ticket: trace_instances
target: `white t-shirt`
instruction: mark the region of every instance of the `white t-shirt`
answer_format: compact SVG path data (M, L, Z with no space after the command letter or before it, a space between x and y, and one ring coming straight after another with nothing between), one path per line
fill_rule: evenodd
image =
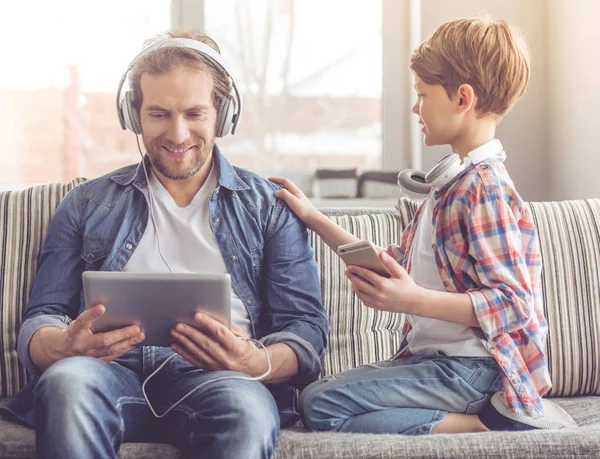
M412 328L407 336L409 352L414 355L426 355L438 352L451 356L490 356L489 351L477 337L469 326L445 321L417 316L407 316ZM435 192L431 191L425 202L415 233L411 258L412 267L410 275L417 284L428 289L440 291L446 291L438 271L433 249L434 239L434 229L432 223L433 208L435 203Z
M152 208L160 239L160 247L163 257L174 273L228 273L227 269L216 239L209 225L209 204L210 198L217 185L217 173L213 166L206 181L187 207L179 207L168 192L149 169L149 190L152 194ZM147 227L138 246L122 271L135 272L170 272L159 254L157 234L150 218ZM251 337L251 330L249 314L243 303L232 289L231 308L231 320Z

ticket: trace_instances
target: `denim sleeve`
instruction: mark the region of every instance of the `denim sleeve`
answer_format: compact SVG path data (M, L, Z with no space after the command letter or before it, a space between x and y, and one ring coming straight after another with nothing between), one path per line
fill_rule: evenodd
M282 200L277 200L268 233L264 251L265 261L264 281L265 309L261 314L263 328L267 333L261 341L268 345L283 341L295 351L298 360L299 372L290 382L297 388L301 389L318 378L321 371L321 360L326 348L329 329L329 322L322 304L320 283L317 264L310 243L307 229Z
M47 326L65 328L71 319L79 314L82 283L81 276L86 264L81 257L82 242L79 219L79 191L77 186L61 201L50 223L47 235L42 247L37 273L23 318L23 323L19 332L17 350L19 359L32 374L40 373L29 356L29 347L32 337L41 328Z

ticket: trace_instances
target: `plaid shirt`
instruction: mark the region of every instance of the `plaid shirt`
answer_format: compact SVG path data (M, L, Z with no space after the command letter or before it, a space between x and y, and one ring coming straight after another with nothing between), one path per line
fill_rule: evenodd
M504 372L504 389L508 403L513 411L536 417L543 415L541 397L552 387L544 352L547 324L544 317L541 287L541 255L537 235L530 212L517 192L504 166L505 152L466 168L459 178L436 192L432 223L435 230L434 254L439 273L447 292L469 293L480 327L472 329L483 342ZM423 204L402 234L400 245L392 245L386 251L411 273L411 249ZM408 355L406 335L410 330L410 324L405 320L400 356Z

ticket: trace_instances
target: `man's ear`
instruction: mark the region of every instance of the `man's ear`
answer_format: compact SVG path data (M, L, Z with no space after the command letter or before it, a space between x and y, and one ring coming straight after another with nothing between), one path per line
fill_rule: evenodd
M457 113L462 114L467 112L472 109L474 109L477 101L477 98L474 91L472 86L468 84L461 84L457 90L455 97L457 104Z

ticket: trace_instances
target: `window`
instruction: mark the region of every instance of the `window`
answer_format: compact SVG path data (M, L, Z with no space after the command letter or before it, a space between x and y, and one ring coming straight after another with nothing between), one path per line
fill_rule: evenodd
M95 0L24 0L0 3L0 39L3 44L4 70L0 75L0 188L10 188L30 184L66 181L78 176L93 178L140 159L134 135L120 129L115 108L115 94L120 77L145 40L175 25L198 28L214 36L238 76L244 98L244 116L236 134L218 141L232 163L260 172L294 172L310 175L317 168L346 168L398 170L406 165L412 138L408 123L412 101L412 82L405 66L411 45L408 39L418 21L415 6L420 1L372 0Z
M317 168L355 167L362 169L381 169L381 96L382 88L381 27L381 1L329 0L204 0L204 22L206 32L216 39L243 86L244 110L237 134L218 141L232 163L254 170L311 171Z
M118 123L115 106L115 94L119 80L132 57L137 54L144 40L171 27L171 0L104 0L100 1L56 0L2 2L0 9L0 39L3 56L3 70L0 74L0 124L2 131L0 138L0 186L11 187L15 185L65 181L78 176L95 177L139 159L135 138L131 133L122 131Z

